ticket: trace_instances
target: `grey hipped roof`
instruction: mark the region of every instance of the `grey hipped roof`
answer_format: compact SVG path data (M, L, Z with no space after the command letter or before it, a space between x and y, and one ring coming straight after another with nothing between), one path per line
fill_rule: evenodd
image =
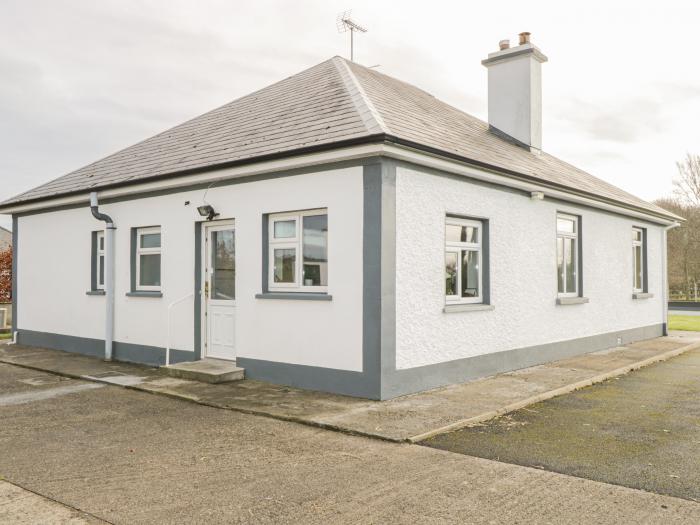
M339 57L334 57L302 72L241 98L4 202L0 207L69 194L168 177L268 158L357 143L385 141L411 145L508 174L595 197L669 218L677 218L673 214L630 194L546 153L535 154L489 131L488 124L441 101L417 87Z

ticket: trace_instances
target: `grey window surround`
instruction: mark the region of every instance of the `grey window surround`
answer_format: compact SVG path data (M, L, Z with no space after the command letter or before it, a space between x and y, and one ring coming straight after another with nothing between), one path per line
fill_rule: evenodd
M635 300L640 300L652 298L654 297L654 293L643 292L639 292L641 293L633 293L631 297Z
M463 219L477 221L482 224L481 250L482 282L482 303L455 303L446 306L461 306L465 305L480 306L490 305L490 222L488 218L480 216L471 216L452 213L446 213L445 219L453 218L456 219Z
M90 291L86 291L86 295L93 296L103 296L105 295L105 291L103 290L88 290Z
M444 313L471 312L469 311L490 311L495 309L495 306L490 304L474 303L466 303L464 304L446 304L443 309Z
M256 299L292 300L332 301L332 295L323 293L295 292L265 292L254 295Z
M556 299L556 304L561 306L567 305L584 304L589 302L589 298L581 296L576 297L560 297Z
M125 293L126 297L144 297L159 298L163 296L162 292L158 291L134 291L136 290Z

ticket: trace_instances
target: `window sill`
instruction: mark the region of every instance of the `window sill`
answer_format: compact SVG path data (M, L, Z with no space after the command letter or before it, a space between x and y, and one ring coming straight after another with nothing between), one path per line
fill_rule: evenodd
M321 293L295 292L266 292L264 293L256 294L255 299L266 299L289 300L300 300L323 301L332 301L332 295Z
M646 299L653 298L654 294L653 293L643 292L639 292L637 293L633 293L632 298L636 300Z
M105 295L105 291L103 290L90 290L86 292L86 295L93 296L103 296Z
M448 304L444 306L443 311L445 313L449 313L471 311L488 311L496 309L494 305L478 303L466 303L464 304Z
M159 298L163 296L162 292L156 291L133 291L131 292L127 292L125 295L128 297L150 297Z
M560 297L556 299L556 305L571 305L588 303L590 298L584 297Z

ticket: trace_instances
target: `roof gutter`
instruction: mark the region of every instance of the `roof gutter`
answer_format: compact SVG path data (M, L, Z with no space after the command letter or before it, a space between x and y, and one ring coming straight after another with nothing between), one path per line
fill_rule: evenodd
M596 195L574 190L562 185L545 182L530 176L470 159L383 133L341 142L316 146L249 159L159 175L140 181L126 181L100 187L100 193L105 198L142 193L150 189L157 191L165 187L172 188L226 179L305 167L321 164L384 155L424 165L426 156L433 158L441 167L435 168L450 172L463 171L466 167L470 173L466 176L479 179L482 170L490 174L489 181L502 186L519 187L525 191L541 191L548 188L547 195L574 202L577 195L588 205L617 211L626 210L628 214L666 225L685 220L672 214L663 215ZM50 196L12 203L0 206L0 213L19 214L45 208L83 203L87 200L85 189L58 197ZM411 159L404 158L406 150L420 154L420 158L414 155Z

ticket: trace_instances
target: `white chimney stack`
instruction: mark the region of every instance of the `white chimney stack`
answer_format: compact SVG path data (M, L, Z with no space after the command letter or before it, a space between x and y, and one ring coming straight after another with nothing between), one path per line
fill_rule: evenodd
M509 42L505 40L499 42L500 50L489 54L482 63L488 70L488 120L490 129L494 132L506 135L520 145L536 153L542 150L542 93L541 64L548 60L546 56L530 42L530 33L524 32L519 34L519 46L509 48Z

